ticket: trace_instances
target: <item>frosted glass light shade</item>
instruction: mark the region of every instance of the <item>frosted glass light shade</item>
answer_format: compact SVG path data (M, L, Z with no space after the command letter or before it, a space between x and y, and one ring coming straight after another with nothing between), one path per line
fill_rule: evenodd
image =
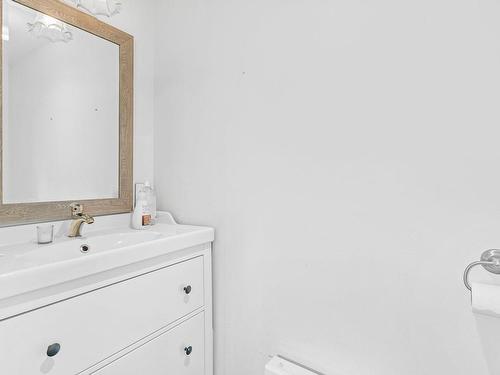
M28 31L37 37L42 38L48 39L52 42L67 42L73 39L73 35L68 29L67 25L61 21L44 14L37 13L35 19L32 23L28 23Z
M122 0L73 0L78 8L81 8L90 13L94 15L101 15L109 17L119 13L121 10L122 4Z

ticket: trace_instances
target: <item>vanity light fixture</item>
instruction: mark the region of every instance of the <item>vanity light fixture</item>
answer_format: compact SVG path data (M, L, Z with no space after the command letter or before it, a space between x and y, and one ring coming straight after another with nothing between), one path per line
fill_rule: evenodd
M76 5L76 7L81 8L89 13L94 15L98 15L110 17L120 12L122 7L122 0L72 0Z
M67 42L73 39L73 35L65 23L47 15L39 13L37 13L33 22L28 24L28 31L38 38L44 38L49 40L52 42Z

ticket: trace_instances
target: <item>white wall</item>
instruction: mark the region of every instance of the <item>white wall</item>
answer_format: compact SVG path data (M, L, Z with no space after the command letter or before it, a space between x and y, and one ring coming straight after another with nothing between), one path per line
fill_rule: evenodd
M216 375L260 375L267 355L281 352L329 374L354 375L482 375L498 373L499 344L483 348L488 336L478 328L470 310L470 298L460 279L467 262L475 260L483 249L500 246L499 104L500 100L500 3L490 0L361 1L279 0L164 0L157 15L159 42L157 51L155 171L161 209L171 210L180 221L216 226L215 263L215 305Z

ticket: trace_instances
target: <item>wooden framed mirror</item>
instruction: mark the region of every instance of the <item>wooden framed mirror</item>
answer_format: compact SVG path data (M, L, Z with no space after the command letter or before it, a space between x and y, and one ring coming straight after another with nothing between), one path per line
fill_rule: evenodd
M67 219L71 217L70 203L76 202L84 204L85 212L93 216L130 212L132 208L133 190L133 54L134 40L132 36L58 0L0 0L2 16L1 75L1 106L0 221L1 226Z

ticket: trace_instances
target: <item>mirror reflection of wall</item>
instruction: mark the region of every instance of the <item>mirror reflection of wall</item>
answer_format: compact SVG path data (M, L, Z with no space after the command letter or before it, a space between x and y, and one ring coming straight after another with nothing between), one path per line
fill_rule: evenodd
M16 203L112 198L117 198L119 194L119 47L115 44L11 1L3 1L3 81L4 85L3 110L3 203Z

